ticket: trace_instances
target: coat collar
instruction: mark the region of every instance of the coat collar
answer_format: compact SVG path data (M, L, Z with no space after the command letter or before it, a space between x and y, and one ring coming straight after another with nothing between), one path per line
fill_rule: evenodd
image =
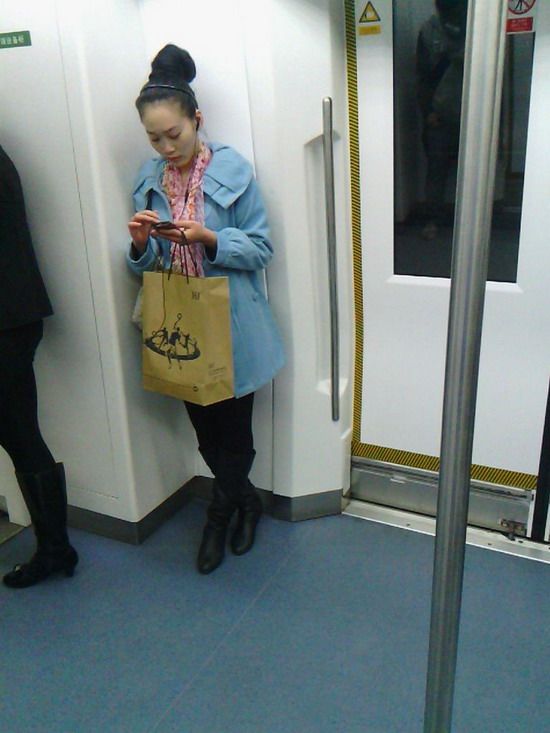
M248 186L253 176L251 165L239 153L229 146L214 142L208 143L213 155L204 175L203 184L204 193L225 209L229 208L242 194ZM166 162L161 158L156 158L147 162L141 170L139 182L136 191L140 190L146 197L149 190L162 190L161 181Z

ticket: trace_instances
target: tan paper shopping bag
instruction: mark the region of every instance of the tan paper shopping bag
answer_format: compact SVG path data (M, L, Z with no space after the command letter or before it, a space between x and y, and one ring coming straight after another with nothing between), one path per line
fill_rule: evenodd
M230 398L234 395L229 286L227 277L197 278L175 273L161 272L145 272L144 276L143 293L143 345L142 349L143 387L147 389L204 406Z

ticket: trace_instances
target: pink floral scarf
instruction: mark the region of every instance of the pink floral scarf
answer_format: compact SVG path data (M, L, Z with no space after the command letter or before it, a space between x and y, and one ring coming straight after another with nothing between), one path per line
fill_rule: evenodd
M192 220L204 225L205 218L204 209L204 196L202 186L204 173L212 157L211 150L201 141L200 146L186 185L184 185L181 174L177 167L168 162L165 167L163 176L162 185L169 201L173 220ZM174 271L185 273L191 276L204 277L202 263L204 255L204 246L198 242L189 242L189 247L183 250L184 262L182 262L182 249L176 244L171 244L171 253Z

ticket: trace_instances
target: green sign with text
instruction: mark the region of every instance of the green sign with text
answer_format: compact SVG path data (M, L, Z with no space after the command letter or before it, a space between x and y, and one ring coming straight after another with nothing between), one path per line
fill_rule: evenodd
M0 50L4 49L28 46L31 46L31 40L30 31L16 31L14 32L6 32L0 33Z

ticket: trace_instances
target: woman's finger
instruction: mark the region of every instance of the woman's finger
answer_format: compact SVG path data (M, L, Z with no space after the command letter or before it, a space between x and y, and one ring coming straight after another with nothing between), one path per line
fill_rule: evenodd
M141 211L134 214L132 221L140 221L146 223L154 223L159 221L159 217L157 213L152 211Z

